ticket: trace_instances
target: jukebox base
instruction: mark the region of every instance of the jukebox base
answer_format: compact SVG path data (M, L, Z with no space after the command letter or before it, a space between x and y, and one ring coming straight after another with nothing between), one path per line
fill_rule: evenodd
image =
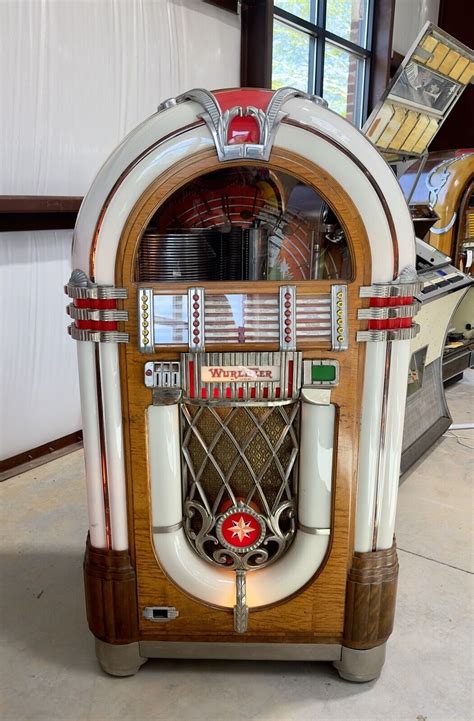
M236 643L138 642L120 645L110 644L95 638L97 658L103 670L110 675L122 677L134 675L149 658L194 660L198 659L215 660L262 660L285 661L332 661L340 676L345 680L358 683L368 682L379 677L385 660L386 642L372 649L355 649L344 647L339 644L302 644L260 643L240 644Z

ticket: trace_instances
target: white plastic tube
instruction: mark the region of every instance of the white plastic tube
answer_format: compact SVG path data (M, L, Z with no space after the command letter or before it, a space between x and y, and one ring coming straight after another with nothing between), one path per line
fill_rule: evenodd
M235 605L235 573L214 567L196 555L186 538L184 531L180 530L168 533L158 533L153 535L155 549L161 566L174 583L192 596L212 605L231 608ZM247 606L253 608L277 602L294 593L307 583L316 572L323 560L329 543L329 536L320 536L297 532L291 547L283 557L269 567L248 573L246 578L247 592Z
M102 477L100 440L95 357L95 344L91 342L77 342L77 351L80 386L80 396L83 425L83 433L86 486L90 536L91 545L96 548L106 548L105 516Z
M329 528L331 505L332 454L335 410L333 406L303 405L302 429L306 425L302 442L302 463L299 480L299 519L305 526ZM150 483L152 498L153 526L172 526L182 520L182 506L178 406L157 406L148 408L148 438ZM167 528L165 532L153 533L154 545L160 564L165 572L178 586L191 595L213 605L231 608L235 603L235 573L211 565L199 557L191 547L182 528L178 529ZM297 531L289 551L271 566L247 574L247 604L253 608L279 601L296 592L309 581L321 565L329 545L329 535L319 535Z
M108 490L110 513L112 550L126 550L128 546L128 536L125 475L123 439L121 397L118 352L116 343L101 343L100 348L100 369L102 396L108 482Z
M301 409L300 462L299 467L299 507L298 520L305 526L317 528L329 528L331 519L332 476L333 464L335 411L335 405L318 405L302 402Z
M365 373L362 403L362 411L359 453L358 480L354 550L358 552L370 552L373 547L375 509L378 491L379 475L379 453L381 438L381 423L387 342L374 342L366 344Z
M182 495L181 488L179 411L178 404L148 407L148 455L150 475L152 510L152 523L154 527L163 527L172 526L182 521Z
M376 550L382 550L392 547L394 532L399 482L400 462L405 412L407 379L410 355L410 340L392 342L389 384L386 413L385 432L381 457L381 465L378 494L378 508L376 512Z

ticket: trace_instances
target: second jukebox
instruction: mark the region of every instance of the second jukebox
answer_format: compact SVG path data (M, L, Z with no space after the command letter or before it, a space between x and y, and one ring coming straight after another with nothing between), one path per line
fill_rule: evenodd
M132 674L149 657L286 659L333 661L344 679L365 682L379 675L393 623L398 569L394 531L410 340L416 332L417 291L413 228L408 208L394 174L369 141L318 99L287 87L274 93L264 90L192 91L170 101L125 139L101 170L81 208L74 239L74 271L69 282L71 333L78 347L90 529L84 564L88 620L103 669L118 676Z

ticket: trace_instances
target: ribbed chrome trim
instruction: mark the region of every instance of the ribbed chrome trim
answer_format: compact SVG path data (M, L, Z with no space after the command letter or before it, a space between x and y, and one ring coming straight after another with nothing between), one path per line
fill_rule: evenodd
M123 288L116 288L112 286L98 286L84 287L78 286L68 283L64 289L65 293L71 298L76 299L124 299L128 297L127 289Z
M421 305L420 301L415 301L410 305L399 306L393 307L377 307L358 309L357 316L359 320L368 320L372 319L379 320L392 319L390 318L414 317L418 312Z
M77 341L112 343L127 343L129 340L129 335L128 333L113 331L96 331L83 329L79 329L73 324L69 326L68 331L72 338Z
M390 341L409 340L415 337L419 333L420 327L418 324L414 324L409 328L378 330L357 331L356 338L358 342L377 342Z
M73 320L86 320L111 322L115 321L119 322L128 320L128 312L123 310L110 309L102 310L83 308L79 308L72 304L67 305L67 313Z
M386 283L376 283L370 286L364 286L360 288L359 294L361 298L368 298L372 297L377 298L414 296L421 292L423 285L422 281L396 284Z
M179 530L183 527L183 522L179 520L179 522L171 525L165 526L153 526L152 529L153 534L173 533Z

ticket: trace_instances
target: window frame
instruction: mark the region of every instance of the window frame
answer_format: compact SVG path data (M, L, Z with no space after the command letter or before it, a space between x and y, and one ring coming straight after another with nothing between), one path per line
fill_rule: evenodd
M311 4L316 6L316 22L311 22L274 5L273 14L274 18L295 29L308 35L315 44L316 48L313 52L314 62L309 57L308 74L309 93L323 98L324 87L325 55L326 42L354 55L364 61L363 86L361 101L360 120L362 125L368 115L370 78L371 74L374 17L376 4L375 0L368 0L366 36L366 47L354 43L334 33L326 28L327 18L327 0L311 0Z
M274 0L202 0L204 2L235 13L239 13L241 17L241 64L240 81L241 87L272 88L272 56L273 34ZM370 67L366 73L365 92L366 111L369 115L382 95L389 81L395 4L395 0L373 0L372 27L368 29L367 37L371 39L371 52Z

